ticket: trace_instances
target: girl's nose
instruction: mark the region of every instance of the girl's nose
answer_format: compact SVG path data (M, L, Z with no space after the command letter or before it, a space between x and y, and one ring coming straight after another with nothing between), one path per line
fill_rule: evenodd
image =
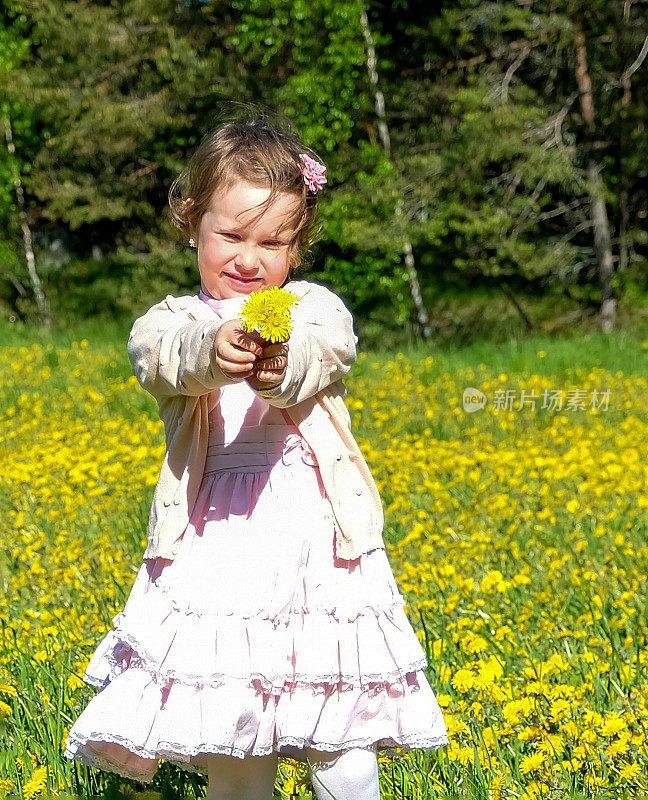
M235 258L235 264L244 269L253 269L256 267L258 259L255 249L249 246L241 245Z

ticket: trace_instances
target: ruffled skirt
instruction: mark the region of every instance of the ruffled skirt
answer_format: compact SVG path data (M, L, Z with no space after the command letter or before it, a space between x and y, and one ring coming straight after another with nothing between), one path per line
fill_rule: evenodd
M427 665L424 651L408 620L385 550L380 547L353 560L338 559L334 553L335 520L313 453L299 434L287 426L266 426L266 461L251 458L251 447L211 454L192 515L174 560L150 558L142 564L123 610L113 617L113 625L94 652L82 678L99 689L69 730L64 753L67 758L150 783L162 758L186 770L206 775L208 754L264 756L274 752L305 762L307 748L328 752L375 745L382 751L437 748L449 744L442 712L423 671Z

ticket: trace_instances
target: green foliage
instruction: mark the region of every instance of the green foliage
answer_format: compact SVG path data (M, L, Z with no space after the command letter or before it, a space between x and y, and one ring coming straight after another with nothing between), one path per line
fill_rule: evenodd
M226 40L249 62L256 65L254 80L265 85L264 101L283 110L293 121L303 137L315 149L327 154L354 136L358 121L370 108L364 66L365 52L360 23L360 13L364 5L360 0L317 0L307 3L303 0L233 0L232 7L241 13L233 35ZM331 167L331 178L336 179L334 158Z
M6 141L5 127L9 125L13 139L28 136L30 123L30 108L18 99L12 100L2 89L2 82L13 79L19 66L26 58L31 44L28 34L26 17L22 12L22 4L17 2L5 2L2 9L3 25L0 29L0 125L2 129L2 138ZM8 264L16 261L18 257L14 216L16 211L15 180L23 171L29 171L29 165L21 151L10 155L8 147L2 146L0 150L0 229L7 232L0 240L0 263Z
M36 124L42 144L35 156L28 188L43 219L65 223L70 230L90 233L97 226L105 232L119 231L115 245L140 248L145 230L160 232L160 213L164 205L164 184L183 161L187 144L198 141L192 102L199 109L204 95L211 95L223 66L221 28L198 27L199 16L186 36L174 2L132 2L116 5L84 4L45 0L34 7L32 21L36 46L33 58L8 91L28 99L37 114Z
M0 109L11 122L16 151L13 159L0 147L0 313L29 316L33 301L25 266L13 184L16 169L21 177L38 266L56 312L65 316L132 313L136 302L195 285L187 254L174 247L166 214L168 188L199 141L227 109L250 100L283 112L327 164L328 182L319 202L323 234L315 254L313 276L339 289L369 325L409 329L417 320L403 261L403 244L411 243L423 295L433 316L437 296L450 288L490 287L503 280L519 292L547 292L595 303L598 291L586 168L590 147L602 171L615 265L623 254L627 269L612 283L620 298L644 292L648 242L645 234L648 95L637 71L625 85L619 76L637 59L648 29L635 4L544 0L529 5L465 0L438 6L402 0L389 5L361 0L130 0L118 3L42 0L29 4L5 2L0 45ZM575 77L575 31L583 27L594 100L596 132L594 145L583 128ZM366 9L377 55L378 88L383 94L391 144L391 157L385 157L375 109L376 96L366 68L366 43L359 17ZM47 242L59 232L66 241L68 264L50 266Z
M196 293L200 287L194 252L177 246L161 246L154 237L149 237L150 252L137 254L120 247L110 258L75 260L48 275L48 285L57 301L55 311L58 317L71 323L76 319L94 318L105 321L127 319L133 319L151 305L169 294Z

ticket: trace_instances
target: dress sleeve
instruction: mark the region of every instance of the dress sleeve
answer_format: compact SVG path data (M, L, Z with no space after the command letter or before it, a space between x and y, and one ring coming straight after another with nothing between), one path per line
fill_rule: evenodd
M200 396L233 381L224 374L216 362L214 342L219 329L225 320L221 319L193 320L187 312L173 311L165 300L157 304L134 322L128 340L127 349L133 373L142 387L157 398L175 395Z
M285 407L297 404L346 376L356 359L356 346L358 339L354 332L352 314L339 297L325 286L308 282L308 288L294 307L292 328L288 344L287 368L284 379L279 386L269 389L253 390L261 397L275 407Z

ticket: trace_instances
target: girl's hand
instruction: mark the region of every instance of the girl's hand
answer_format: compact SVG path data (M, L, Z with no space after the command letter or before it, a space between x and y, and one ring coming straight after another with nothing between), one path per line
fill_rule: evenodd
M232 380L244 380L253 374L255 362L262 352L261 344L264 340L260 338L256 332L248 333L241 328L242 319L238 318L227 321L220 327L215 339L214 345L216 354L216 362L224 374Z
M278 343L270 343L260 337L260 341L264 343L261 355L257 358L253 376L246 378L251 388L258 390L273 388L281 384L285 376L287 364L288 340Z

